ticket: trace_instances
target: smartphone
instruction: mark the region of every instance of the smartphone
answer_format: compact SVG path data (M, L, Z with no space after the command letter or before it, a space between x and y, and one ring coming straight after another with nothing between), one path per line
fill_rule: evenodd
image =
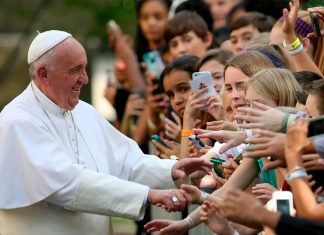
M312 24L313 30L319 38L320 36L321 38L321 31L318 18L316 13L310 12L310 16Z
M206 146L204 144L196 135L190 135L189 134L188 139L192 141L197 148L200 149Z
M160 75L165 67L159 52L156 50L143 54L143 60L146 62L147 66L147 70L155 75L155 77L159 79Z
M319 116L321 117L315 118L310 119L308 129L308 137L312 137L319 136L324 134L324 116Z
M211 162L215 165L213 166L214 170L218 176L223 177L223 171L219 168L219 164L220 166L224 161L225 163L225 160L217 158L213 158L213 156L210 160L210 162Z
M207 92L203 93L201 96L201 98L205 98L216 95L216 90L213 83L211 73L208 71L204 71L200 72L196 72L192 74L192 81L190 81L190 85L193 92L198 91L196 90L202 89L208 87L208 88ZM205 110L207 110L207 108L202 109Z
M291 192L289 191L275 191L272 195L272 197L274 205L274 209L275 211L279 211L284 214L293 215L293 196Z
M152 78L152 82L155 86L157 83L158 87L153 91L153 95L161 94L165 92L164 91L161 86L160 84L160 80L158 78L154 78L153 80ZM162 101L161 99L160 101Z
M118 26L114 20L110 20L108 21L106 27L107 25L107 29L111 30L115 30L119 27Z
M240 164L243 159L243 153L241 153L235 157L234 160L239 166Z
M158 136L160 135L155 134L151 136L151 139L156 141L166 147L168 146L162 141L162 139Z

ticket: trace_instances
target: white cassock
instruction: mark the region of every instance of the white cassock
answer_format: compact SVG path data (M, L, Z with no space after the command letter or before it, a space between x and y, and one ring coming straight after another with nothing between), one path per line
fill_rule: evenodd
M176 188L171 176L171 169L175 162L171 160L161 160L156 157L143 154L136 143L119 132L97 113L93 107L81 100L72 112L63 110L46 97L32 82L25 91L4 108L0 115L0 235L59 235L63 234L74 235L105 235L109 234L109 216L117 216L132 219L142 219L147 195L149 188Z

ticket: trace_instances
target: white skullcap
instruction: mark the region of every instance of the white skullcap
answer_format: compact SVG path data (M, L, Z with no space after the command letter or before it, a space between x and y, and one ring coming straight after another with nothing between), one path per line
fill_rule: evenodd
M48 51L63 41L67 38L72 36L71 34L63 31L55 30L49 30L51 31L47 31L40 33L35 37L30 46L28 52L27 60L28 64L30 64L37 60L39 58Z

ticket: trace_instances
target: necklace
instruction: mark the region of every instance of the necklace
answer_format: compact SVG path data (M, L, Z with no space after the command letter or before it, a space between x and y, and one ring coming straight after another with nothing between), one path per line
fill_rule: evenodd
M99 172L99 170L97 164L83 135L79 128L77 126L74 119L73 115L71 111L65 111L63 114L64 116L69 115L69 117L73 126L73 133L70 133L70 131L68 131L69 141L73 151L74 158L76 159L77 163L86 167L86 166L85 162L81 161L80 160L79 142L78 139L78 133L80 133L80 135L94 163L97 172ZM31 83L31 86L33 93L34 96L47 118L51 123L55 130L55 126L54 124L50 118L48 113L43 106L37 96L34 89L33 83ZM68 127L70 127L70 125L65 117L64 118L64 119ZM50 130L49 128L50 132L52 132L51 128Z

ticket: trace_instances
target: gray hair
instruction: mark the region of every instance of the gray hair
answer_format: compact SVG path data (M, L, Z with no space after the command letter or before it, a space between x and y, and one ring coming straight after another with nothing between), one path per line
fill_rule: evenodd
M53 58L56 54L56 46L48 51L39 58L29 65L29 74L32 80L35 80L36 78L36 71L39 66L43 64L45 64L46 65L48 69L53 69L54 65L53 62Z

